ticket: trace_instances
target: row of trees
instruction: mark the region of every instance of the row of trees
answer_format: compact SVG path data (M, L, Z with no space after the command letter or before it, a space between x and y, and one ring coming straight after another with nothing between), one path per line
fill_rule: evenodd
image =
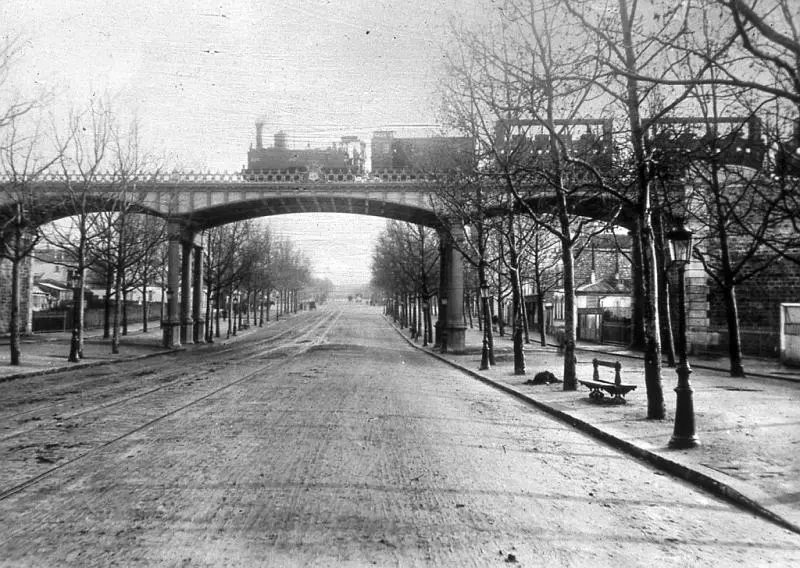
M270 306L274 304L276 317L285 312L297 310L300 289L311 290L315 299L323 302L333 286L329 281L312 278L309 260L296 249L292 241L274 235L268 227L249 220L217 227L206 231L206 243L207 257L205 277L206 289L205 309L207 325L206 340L210 342L221 336L220 320L223 313L244 313L245 325L250 325L251 314L254 322L261 326L270 319ZM227 334L231 334L233 318L229 318Z
M437 295L440 269L439 263L438 238L433 229L398 221L390 221L383 232L379 235L372 258L372 287L383 291L391 300L397 317L401 319L403 326L411 326L413 338L422 338L424 346L433 341L431 300Z
M504 247L504 276L511 282L515 346L515 369L522 372L522 305L519 289L523 247L533 240L533 263L552 238L558 243L560 280L565 300L564 389L575 390L575 259L581 245L600 227L623 226L632 233L634 346L644 349L649 418L664 418L665 410L661 377L663 347L673 359L665 234L676 225L690 224L701 236L694 254L723 291L728 315L731 375L743 376L735 288L778 258L798 262L798 161L793 153L800 142L796 128L800 98L800 7L791 0L701 0L679 3L663 0L618 0L601 4L592 0L505 0L483 22L479 31L455 26L442 83L443 123L475 140L475 162L441 181L446 188L433 199L440 215L456 227L453 239L478 271L478 282L485 284L498 251ZM499 229L503 236L496 247L487 246ZM459 238L465 225L467 238Z
M107 102L94 100L84 110L72 112L61 125L52 116L46 95L35 101L19 101L8 82L17 52L14 42L7 42L0 50L0 201L0 258L9 261L12 275L2 288L11 292L9 325L11 365L20 365L21 300L20 285L22 266L41 243L62 253L57 256L74 277L68 284L76 290L73 319L79 337L68 357L74 362L82 357L87 277L105 282L104 336L111 339L112 352L118 353L120 336L125 334L127 295L138 289L147 300L151 285L163 289L167 238L165 220L145 213L137 185L157 177L165 167L165 160L143 148L137 119L124 126ZM253 221L236 223L205 231L207 321L238 293L237 307L243 307L248 317L256 304L268 318L271 302L284 311L296 306L298 290L312 281L308 260L286 239L276 237ZM56 191L40 192L35 189L48 174L60 174ZM316 282L317 289L323 293L331 288L330 282ZM147 331L149 302L145 301L143 320Z
M546 345L545 302L562 284L559 242L526 216L512 214L486 218L482 224L467 225L467 236L461 243L459 251L465 260L464 311L465 323L486 330L490 362L494 365L493 325L502 336L506 333L504 307L510 300L513 338L516 346L515 367L518 374L526 373L523 345L531 342L529 324L530 318L522 295L523 284L529 285L536 299L535 306L540 345ZM410 327L412 338L421 339L425 346L432 340L431 314L439 299L441 266L440 243L449 237L445 229L438 233L431 228L390 220L376 243L372 261L372 287L382 291L385 300L391 302L391 311L402 327ZM606 225L595 223L587 238L582 240L576 249L576 257L588 250L592 237L605 231ZM488 296L484 301L481 295L481 288L487 288ZM626 252L620 245L619 252L623 256ZM440 194L438 200L447 197Z

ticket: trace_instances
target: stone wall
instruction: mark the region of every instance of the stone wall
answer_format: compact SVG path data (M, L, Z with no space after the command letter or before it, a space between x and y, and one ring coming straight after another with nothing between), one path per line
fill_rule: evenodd
M767 269L737 286L736 291L743 350L744 354L777 357L779 353L779 340L780 304L784 302L800 302L800 265L786 260L775 260ZM709 328L719 335L717 348L725 350L727 346L727 323L722 291L709 279Z
M0 334L6 335L9 331L11 308L11 287L12 265L10 261L3 259L0 262ZM31 327L31 313L29 309L29 301L31 286L31 262L29 257L22 264L20 268L20 330L24 333L30 333Z

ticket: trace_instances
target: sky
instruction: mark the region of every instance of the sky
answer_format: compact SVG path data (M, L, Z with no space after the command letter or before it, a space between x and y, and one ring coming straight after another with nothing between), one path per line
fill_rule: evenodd
M12 77L13 85L23 97L51 91L55 115L85 106L93 98L111 102L112 111L120 117L138 117L143 142L183 170L237 171L245 165L247 151L255 139L255 121L264 121L267 141L273 131L285 130L298 145L326 146L343 135L357 135L367 140L374 130L390 129L409 136L436 128L438 106L437 83L451 23L455 17L475 21L492 0L263 0L257 1L159 0L8 0L0 4L0 36L17 38L22 49ZM373 240L386 221L378 218L320 214L271 218L277 232L291 238L310 258L317 274L342 285L368 281Z

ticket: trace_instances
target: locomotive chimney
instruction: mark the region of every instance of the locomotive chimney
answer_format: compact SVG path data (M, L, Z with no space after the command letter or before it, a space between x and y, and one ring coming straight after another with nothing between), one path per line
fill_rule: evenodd
M263 149L263 139L262 134L264 123L262 122L256 122L256 149L261 150Z

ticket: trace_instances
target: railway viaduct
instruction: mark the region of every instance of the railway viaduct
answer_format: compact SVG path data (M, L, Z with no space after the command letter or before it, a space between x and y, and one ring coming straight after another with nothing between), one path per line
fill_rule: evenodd
M203 270L203 230L244 219L293 213L330 212L369 215L421 224L438 230L444 263L439 289L448 299L447 307L440 306L438 325L444 328L448 351L458 352L464 349L463 296L463 257L452 241L464 234L461 224L441 216L435 205L435 195L443 186L434 175L399 169L378 170L368 175L312 168L305 171L272 171L260 173L176 173L140 176L125 180L126 199L134 210L164 218L168 225L167 312L163 323L163 346L170 348L203 341L206 324L202 310ZM58 212L59 205L70 202L66 198L79 192L80 179L61 175L46 175L34 185L38 203L55 211L55 217L72 215L68 207ZM123 185L119 177L110 174L97 177L83 194L100 210L119 200ZM576 213L598 218L605 215L611 206L593 197L576 203ZM4 209L13 204L13 192L6 192L0 199L0 208ZM623 214L618 219L623 226L630 220Z

